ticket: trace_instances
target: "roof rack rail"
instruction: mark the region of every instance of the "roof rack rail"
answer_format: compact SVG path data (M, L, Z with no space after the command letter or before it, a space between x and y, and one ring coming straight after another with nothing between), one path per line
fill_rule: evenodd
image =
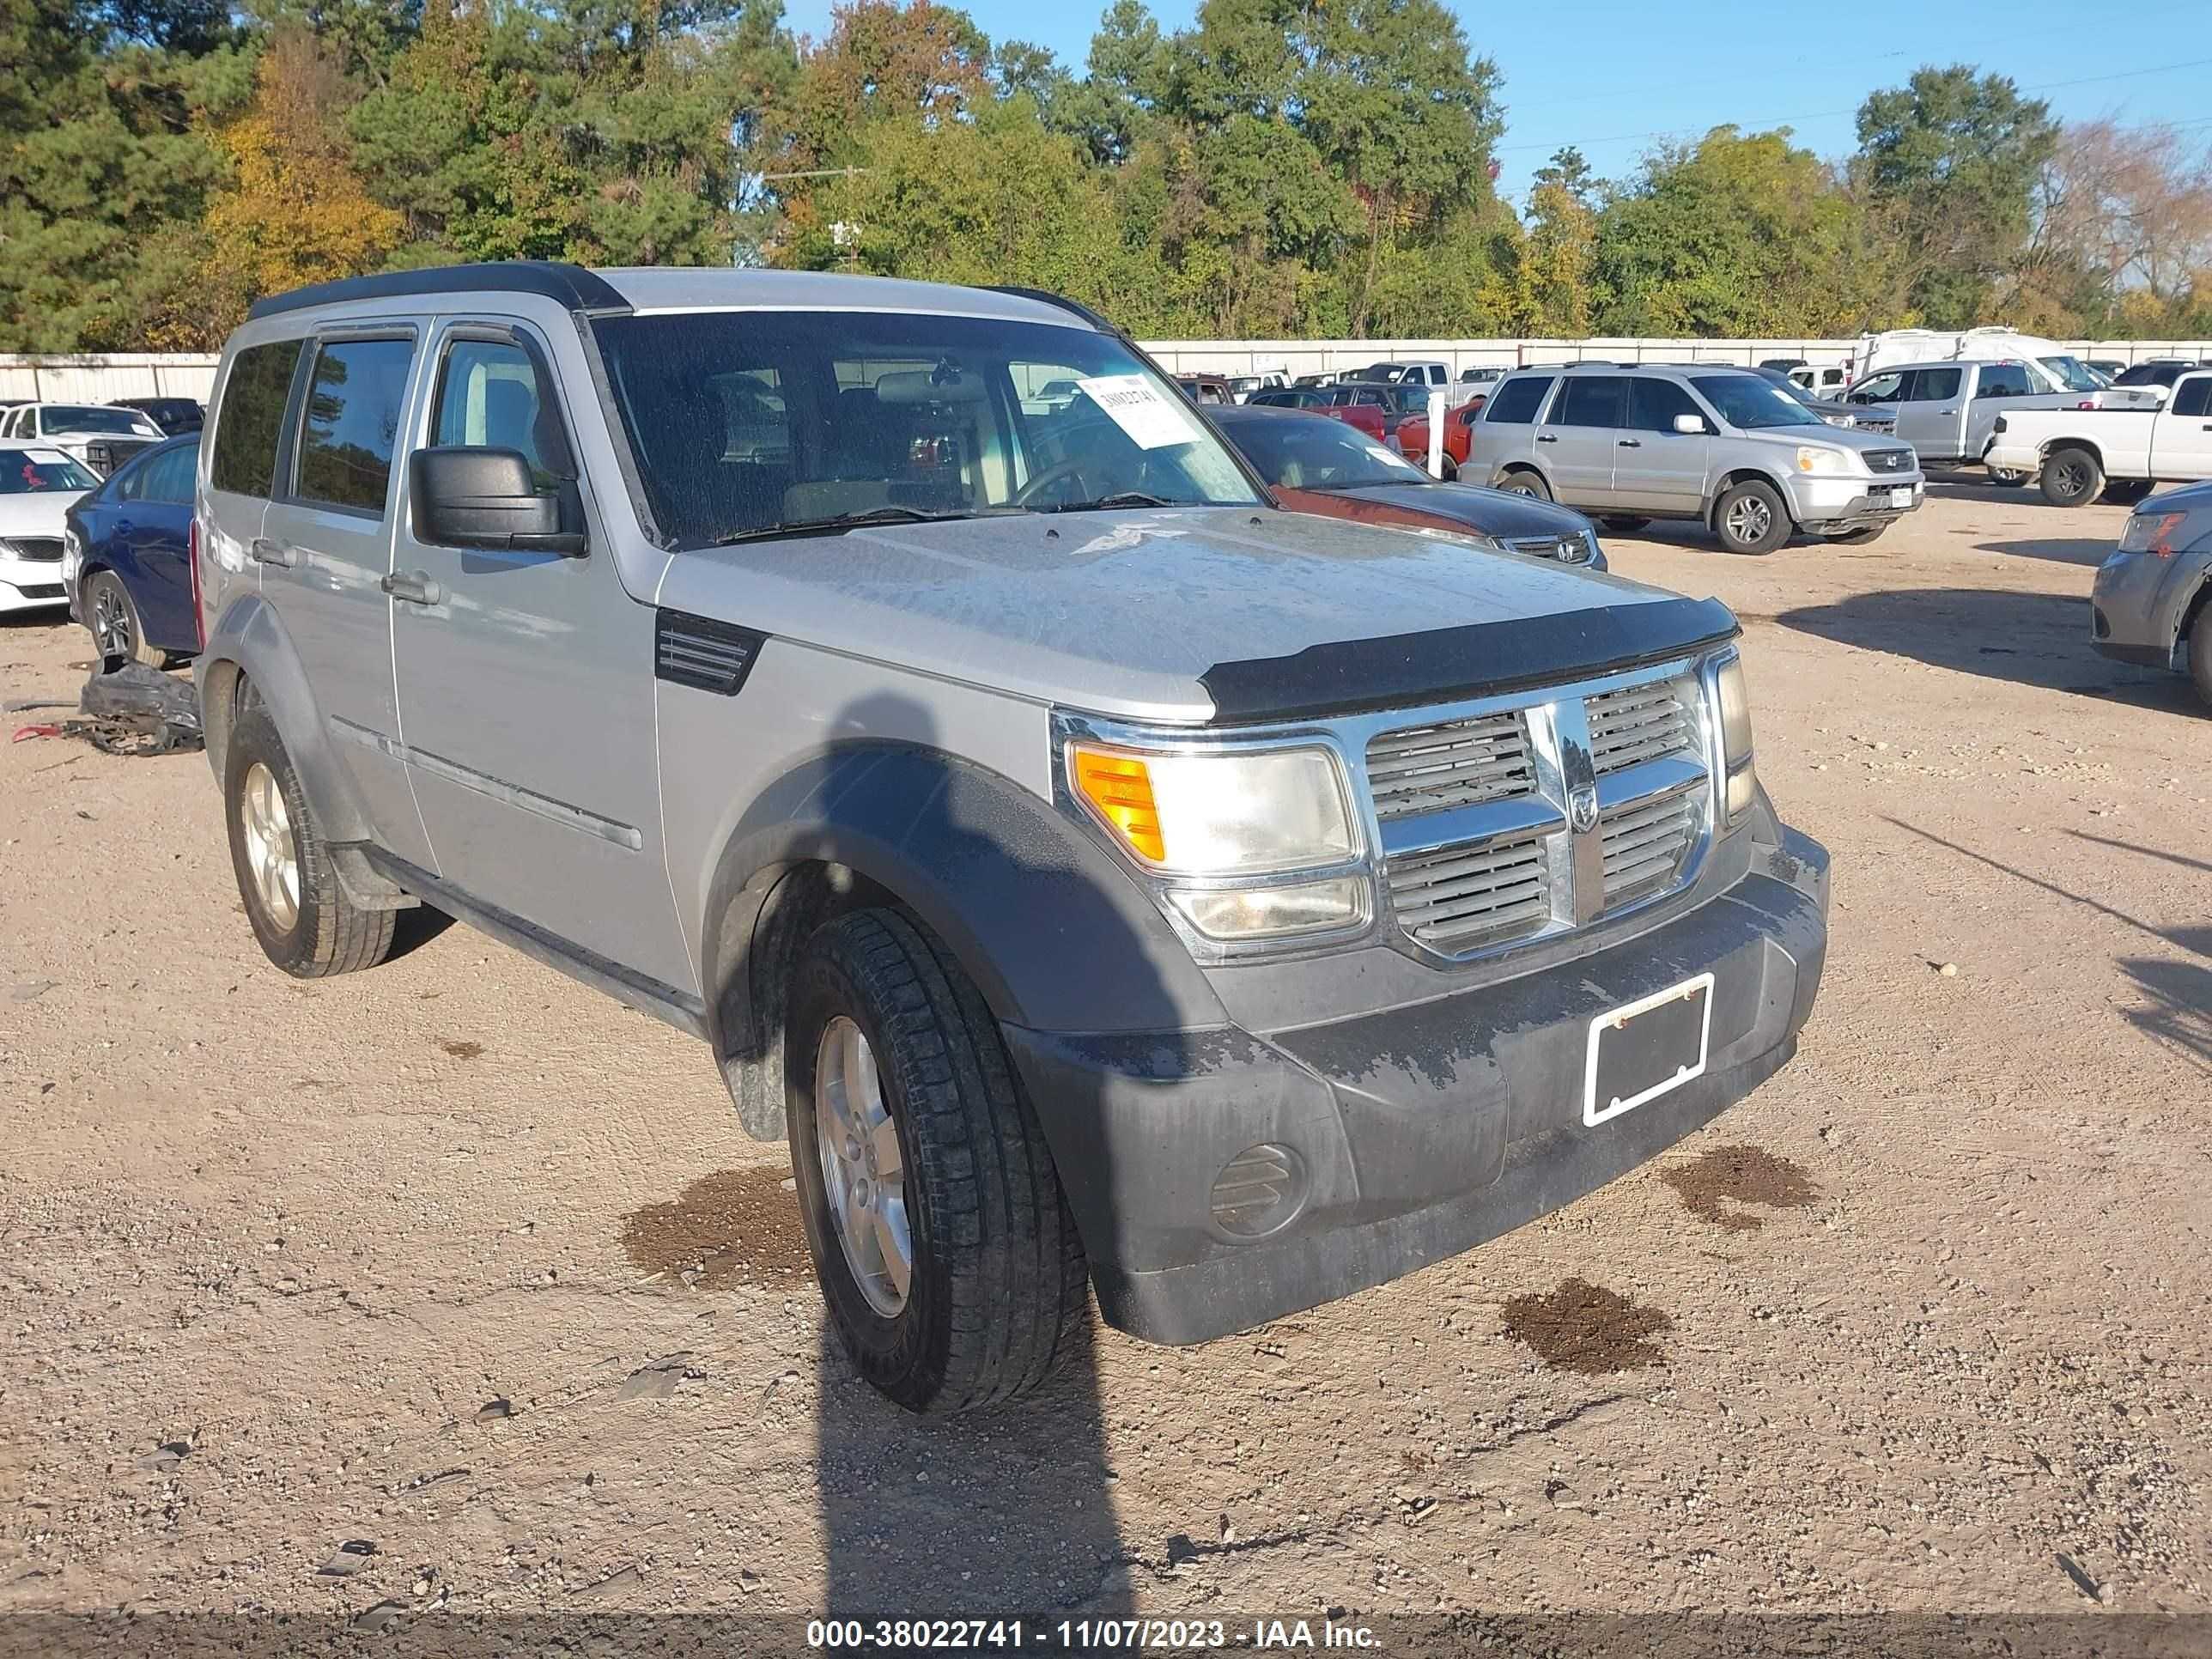
M1075 314L1103 331L1120 335L1125 331L1088 307L1068 297L1047 289L1016 285L987 284L981 286L987 291L1026 299L1055 307Z
M469 264L378 274L313 284L255 301L247 313L249 320L325 305L454 292L519 292L553 299L572 310L626 311L632 307L623 295L596 272L572 264L543 261L505 261Z

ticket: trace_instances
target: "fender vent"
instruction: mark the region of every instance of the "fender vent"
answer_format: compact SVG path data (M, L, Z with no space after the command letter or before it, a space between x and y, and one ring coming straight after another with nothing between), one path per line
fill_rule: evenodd
M741 688L767 635L732 624L661 608L657 614L655 672L659 679L725 696L734 696Z

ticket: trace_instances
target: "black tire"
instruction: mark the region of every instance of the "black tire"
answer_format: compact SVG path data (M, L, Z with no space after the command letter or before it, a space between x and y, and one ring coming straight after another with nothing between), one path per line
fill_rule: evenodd
M120 578L111 570L102 569L94 572L84 582L80 602L85 624L94 641L95 655L104 660L112 656L157 669L166 665L167 653L148 644L137 608Z
M272 963L297 978L320 978L380 964L392 951L396 911L363 909L351 903L342 889L304 787L265 707L248 688L234 726L224 759L225 808L234 872L245 909L262 948ZM272 775L285 807L285 827L296 863L296 914L289 918L272 913L252 872L246 817L247 780L258 765Z
M1624 534L1632 533L1646 527L1652 521L1647 517L1627 515L1610 515L1601 518L1601 522L1604 527L1615 532Z
M1887 524L1863 527L1830 536L1827 539L1833 543L1849 545L1863 545L1879 539L1889 527Z
M1446 454L1442 462L1441 479L1444 482L1458 482L1458 467L1449 456Z
M1785 544L1795 529L1789 511L1779 493L1771 484L1754 479L1738 483L1723 493L1715 505L1711 526L1729 551L1752 555L1768 554Z
M2039 487L2044 498L2051 504L2063 507L2080 507L2095 501L2102 493L2106 480L2097 457L2087 449L2069 446L2057 450L2045 458L2040 472Z
M2191 631L2187 657L2191 678L2199 697L2208 705L2212 705L2212 608L2200 608Z
M1985 467L1986 481L1995 486L2003 488L2017 488L2024 486L2029 480L2030 474L2023 471L1989 469Z
M825 924L803 946L792 985L785 1043L789 1146L806 1237L833 1325L863 1377L892 1401L916 1413L947 1413L1029 1393L1052 1374L1088 1327L1088 1285L1082 1246L1040 1127L1015 1077L994 1019L971 982L949 954L897 911L876 908L847 912ZM817 1138L816 1074L825 1033L840 1017L855 1024L868 1043L897 1146L913 1266L902 1304L885 1314L864 1292L832 1211Z
M1498 487L1505 491L1522 494L1535 499L1548 501L1555 499L1542 477L1533 471L1520 469L1506 473Z
M2154 482L2148 480L2108 481L2102 496L2106 501L2124 505L2133 505L2148 496L2155 487Z

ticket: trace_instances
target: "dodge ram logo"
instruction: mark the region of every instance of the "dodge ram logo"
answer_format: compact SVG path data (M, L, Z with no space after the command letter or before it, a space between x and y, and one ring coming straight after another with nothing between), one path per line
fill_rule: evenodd
M1594 786L1583 785L1573 787L1568 797L1569 820L1571 830L1577 834L1588 834L1596 827L1599 813L1598 796Z

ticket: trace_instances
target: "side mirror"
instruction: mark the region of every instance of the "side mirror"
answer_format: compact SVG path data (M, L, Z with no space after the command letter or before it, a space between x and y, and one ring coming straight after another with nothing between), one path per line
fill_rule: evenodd
M416 538L429 544L502 550L548 552L580 557L587 551L583 534L562 531L560 496L539 492L531 464L520 452L513 449L456 447L417 450L410 460L410 489Z
M1705 418L1696 414L1678 414L1673 420L1673 428L1675 433L1686 435L1708 435L1709 428Z

